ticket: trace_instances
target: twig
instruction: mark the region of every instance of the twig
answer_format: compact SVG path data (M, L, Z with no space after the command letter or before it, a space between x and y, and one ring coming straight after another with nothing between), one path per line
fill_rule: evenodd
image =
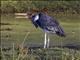
M20 46L21 50L20 48L22 54L23 46L23 45L26 39L30 33L29 31L25 36L23 41L21 45ZM17 59L15 60L19 60L19 59L21 56L21 54L19 54Z
M23 45L26 39L30 33L29 31L24 38L23 43L22 41L21 47L23 47Z

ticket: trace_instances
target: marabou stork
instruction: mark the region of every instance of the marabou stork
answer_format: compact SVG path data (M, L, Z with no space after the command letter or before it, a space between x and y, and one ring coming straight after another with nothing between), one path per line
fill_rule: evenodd
M45 36L44 41L44 48L48 48L49 46L49 42L50 40L49 35L50 33L55 34L59 35L57 36L65 37L65 34L58 21L52 17L47 14L43 12L34 12L36 13L32 12L28 12L27 14L28 18L30 18L33 24L36 28L41 27L39 28L43 29L44 33L45 31L44 38Z

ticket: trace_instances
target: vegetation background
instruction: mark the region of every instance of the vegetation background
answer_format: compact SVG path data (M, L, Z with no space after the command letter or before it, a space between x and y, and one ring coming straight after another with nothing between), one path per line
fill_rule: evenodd
M48 8L49 10L50 11L56 13L60 13L58 12L62 13L75 14L80 14L80 1L75 0L73 1L64 1L66 0L60 1L54 1L48 0L50 1L43 1L45 0L41 1L36 1L38 0L34 1L35 0L31 1L27 0L28 1L24 0L25 1L21 0L20 1L18 0L13 1L11 0L6 0L4 1L5 0L1 1L1 8L0 8L2 13L8 13L21 12L26 12L28 9L33 8L40 9L44 8Z

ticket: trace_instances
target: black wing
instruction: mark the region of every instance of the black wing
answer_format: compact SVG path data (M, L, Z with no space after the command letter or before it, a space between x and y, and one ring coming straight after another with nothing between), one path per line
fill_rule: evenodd
M46 19L46 23L44 24L46 24L45 28L49 31L54 33L54 31L57 35L61 36L65 36L64 30L62 28L57 20L51 17L49 17Z

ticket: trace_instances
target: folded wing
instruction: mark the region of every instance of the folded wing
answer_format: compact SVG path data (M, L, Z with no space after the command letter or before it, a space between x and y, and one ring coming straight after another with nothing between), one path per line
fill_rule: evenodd
M65 35L64 31L57 20L51 17L46 17L46 20L45 25L46 23L45 28L46 30L52 33L55 33L59 36L65 37Z

